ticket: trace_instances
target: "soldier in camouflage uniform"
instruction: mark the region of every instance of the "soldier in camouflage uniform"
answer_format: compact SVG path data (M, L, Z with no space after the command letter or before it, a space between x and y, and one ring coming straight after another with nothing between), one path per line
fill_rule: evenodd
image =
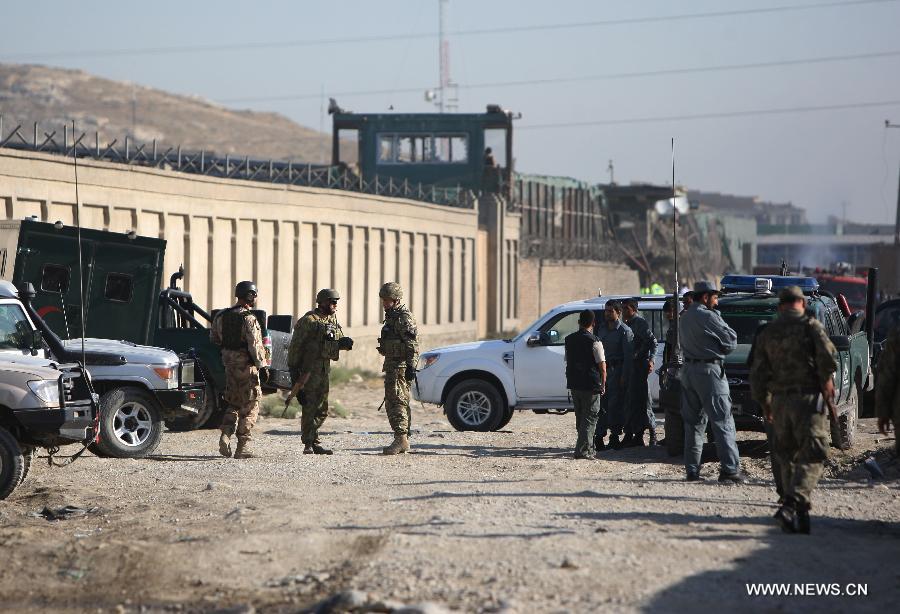
M414 317L402 302L402 290L399 284L390 282L383 285L379 293L385 313L385 320L379 340L378 352L385 357L383 368L385 375L385 397L386 411L394 436L393 442L382 450L384 454L391 455L408 452L411 420L410 399L410 383L415 380L416 364L418 358L417 329Z
M809 511L811 494L821 476L829 452L830 432L828 412L819 398L824 394L833 399L835 392L833 377L837 367L834 356L836 351L821 323L805 313L805 298L799 287L791 286L779 292L779 316L759 332L755 342L750 378L752 396L763 408L766 420L773 423L775 436L775 451L781 470L784 500L775 517L786 532L810 533Z
M897 432L900 428L900 326L890 331L878 360L875 397L877 422L879 430L882 434L887 435L892 421L895 433L895 452L900 458L900 440L897 436Z
M220 453L226 457L232 457L231 438L236 432L238 441L233 458L251 458L253 454L250 449L251 433L259 412L259 400L262 395L260 380L260 370L265 369L269 361L268 349L264 347L259 323L251 310L256 305L257 289L253 282L243 280L235 287L236 305L217 313L211 325L210 338L213 343L221 348L222 361L225 368L226 383L224 397L227 404L227 409L222 421L219 448Z
M297 398L301 405L301 439L304 445L303 454L332 454L332 451L321 446L318 432L328 415L329 378L331 362L339 359L339 350L351 350L353 345L352 339L344 335L336 317L339 293L331 288L318 291L316 299L317 307L304 315L295 324L288 353L288 364Z

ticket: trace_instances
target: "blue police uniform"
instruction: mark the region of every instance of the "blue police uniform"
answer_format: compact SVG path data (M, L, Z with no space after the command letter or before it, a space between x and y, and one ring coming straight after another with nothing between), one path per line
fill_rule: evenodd
M656 422L649 393L649 362L654 359L658 344L657 340L648 322L642 316L636 315L626 322L634 334L633 345L632 370L627 395L628 406L625 426L626 436L631 435L642 440L644 430L650 429L652 444L655 440L654 434Z
M633 344L634 336L630 328L619 319L611 329L605 321L595 328L595 335L603 345L607 368L607 380L606 393L601 402L602 411L597 425L595 439L598 449L602 449L602 440L608 429L612 437L617 437L622 433L626 417L626 395L632 370Z
M699 473L702 450L707 422L710 422L720 462L720 475L734 475L739 473L740 468L729 389L724 370L724 357L737 347L737 334L725 322L719 313L698 302L693 304L680 318L679 335L685 362L681 372L682 416L684 420L684 463L688 475Z

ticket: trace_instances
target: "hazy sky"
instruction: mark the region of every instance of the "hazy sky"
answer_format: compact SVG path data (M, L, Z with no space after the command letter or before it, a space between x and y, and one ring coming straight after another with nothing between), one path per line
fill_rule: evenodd
M490 102L524 114L517 123L516 154L518 170L606 182L608 160L614 160L616 182L670 181L670 137L676 137L678 182L688 188L748 195L805 206L815 221L847 209L848 217L871 222L893 222L900 165L900 129L884 130L885 118L900 123L900 0L861 0L854 5L836 0L661 0L625 1L449 0L451 76L459 84L460 111L480 111ZM0 60L78 68L101 76L202 97L234 107L276 111L315 129L322 124L320 92L336 96L342 106L357 111L430 111L422 92L438 82L438 0L231 2L52 2L33 0L4 6ZM752 115L747 112L830 107L826 109ZM379 40L323 43L322 39L358 39L368 37ZM792 10L750 12L772 7L796 7ZM514 85L510 81L567 80ZM734 13L742 14L688 17L698 13ZM150 48L156 51L134 54L121 51Z

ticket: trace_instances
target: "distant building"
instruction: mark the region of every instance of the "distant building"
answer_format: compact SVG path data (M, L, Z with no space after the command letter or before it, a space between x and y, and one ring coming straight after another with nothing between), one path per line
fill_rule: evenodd
M774 203L762 200L754 196L743 196L691 190L687 195L692 204L701 211L709 211L738 217L751 218L757 221L758 225L788 227L803 225L808 223L805 210L790 203Z

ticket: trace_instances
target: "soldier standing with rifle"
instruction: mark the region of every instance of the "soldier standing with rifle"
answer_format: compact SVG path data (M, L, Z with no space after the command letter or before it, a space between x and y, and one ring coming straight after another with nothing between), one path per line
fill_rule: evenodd
M251 458L253 454L250 449L251 433L259 413L259 401L262 395L260 379L260 372L267 367L269 359L268 351L263 344L260 326L252 310L256 303L258 294L256 285L251 281L242 281L236 285L234 293L237 300L235 305L216 314L210 329L210 340L220 348L226 377L224 399L228 406L222 421L219 443L220 455L227 457L232 457L231 438L236 432L238 441L233 457L238 459Z
M307 313L295 323L288 353L288 364L291 374L293 386L286 404L290 402L291 396L296 396L302 408L301 421L301 439L304 445L303 454L318 454L331 455L332 451L321 446L318 432L328 415L329 378L331 362L339 359L339 350L352 350L354 340L344 335L336 316L337 306L341 295L334 289L323 289L318 292L316 298L317 307Z
M835 413L833 402L835 391L833 376L838 366L834 357L836 351L821 323L805 313L805 298L799 287L791 286L779 292L779 316L759 332L755 343L750 378L752 396L763 408L766 420L774 425L775 452L780 468L784 495L782 504L775 516L785 532L809 534L810 530L810 500L812 492L821 476L829 451L830 432L829 417Z
M385 313L385 320L379 339L378 352L385 357L383 364L386 412L394 435L394 441L382 450L385 455L394 455L410 451L409 438L411 434L410 385L415 379L418 356L417 329L415 319L406 306L402 304L402 289L398 283L388 282L381 287L379 293Z

